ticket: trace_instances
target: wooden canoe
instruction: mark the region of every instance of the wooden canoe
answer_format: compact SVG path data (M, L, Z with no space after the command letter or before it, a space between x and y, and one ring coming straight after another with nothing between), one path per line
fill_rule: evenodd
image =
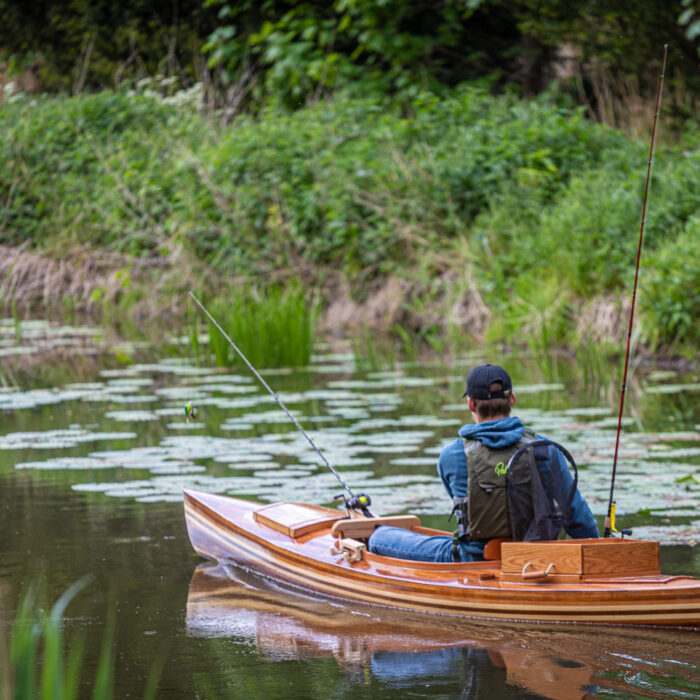
M690 576L664 576L659 572L659 543L628 539L573 540L525 543L502 543L498 559L466 563L428 563L397 559L368 553L361 542L362 528L372 521L356 524L341 511L319 506L290 503L266 504L185 489L184 503L187 528L193 547L202 557L221 562L234 562L291 585L348 600L415 611L439 613L473 618L518 621L700 627L700 581ZM401 525L428 534L448 534L421 527L413 515Z

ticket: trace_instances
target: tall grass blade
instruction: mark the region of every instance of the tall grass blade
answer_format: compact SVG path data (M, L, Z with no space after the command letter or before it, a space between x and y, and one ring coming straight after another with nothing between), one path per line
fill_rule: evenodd
M315 337L316 307L315 300L309 300L301 284L294 280L285 287L275 285L265 289L234 290L226 297L216 299L210 305L212 313L254 366L261 367L303 366L309 363ZM210 346L219 366L229 366L240 362L238 356L232 352L225 338L209 323Z
M79 696L79 684L85 644L84 636L81 635L71 640L66 666L64 681L64 700L76 700Z
M44 648L41 684L43 700L63 700L65 685L64 680L63 637L62 620L66 607L75 596L92 580L92 576L87 576L72 584L60 597L54 605L49 615L45 619L43 624Z
M360 371L379 371L388 369L392 370L396 368L398 354L396 336L389 334L381 335L364 325L359 333L352 340L353 357L355 365Z
M16 302L13 301L12 306L12 313L14 326L15 336L15 345L21 345L22 335L21 322L20 320Z
M159 655L153 664L150 671L146 687L144 691L143 700L155 700L159 682L167 659L167 655L164 649Z
M34 611L37 595L37 588L34 584L22 599L12 628L12 635L10 645L10 667L14 685L14 698L18 699L35 697L35 674L38 646L42 627L34 619Z
M108 615L96 674L93 695L94 700L112 700L113 696L114 678L114 641L116 621L113 609Z
M190 346L196 365L199 365L200 361L199 328L198 323L198 319L193 312L189 298L188 299L188 326Z

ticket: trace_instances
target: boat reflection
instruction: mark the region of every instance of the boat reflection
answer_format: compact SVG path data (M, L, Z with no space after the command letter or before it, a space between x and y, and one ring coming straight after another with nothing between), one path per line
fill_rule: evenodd
M461 698L494 697L488 692L495 687L512 689L512 697L532 695L560 700L576 700L593 697L603 685L609 692L635 692L635 683L645 684L651 677L677 677L682 687L697 674L700 649L697 632L677 630L550 625L513 625L466 620L445 616L413 614L375 607L351 606L346 602L315 598L287 589L239 568L207 563L198 566L192 578L187 603L187 634L197 637L238 637L253 643L261 657L276 661L332 656L350 673L361 673L397 688L408 688L424 682L434 684L441 679L461 679Z

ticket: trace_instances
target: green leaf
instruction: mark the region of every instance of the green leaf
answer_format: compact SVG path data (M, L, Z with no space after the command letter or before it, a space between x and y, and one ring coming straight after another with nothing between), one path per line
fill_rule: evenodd
M690 20L694 14L694 8L688 8L682 12L678 19L679 24L683 25L688 24Z

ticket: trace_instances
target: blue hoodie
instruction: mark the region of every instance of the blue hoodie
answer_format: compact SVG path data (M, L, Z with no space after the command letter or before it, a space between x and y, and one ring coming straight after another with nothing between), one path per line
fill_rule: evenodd
M488 448L503 448L512 445L521 439L524 429L522 421L518 417L513 416L497 420L465 425L458 431L460 438L444 447L438 461L437 470L450 497L466 497L468 479L466 458L463 439L478 440ZM595 538L599 536L595 520L586 501L577 489L572 502L572 521L566 531L572 538ZM564 484L574 483L568 467L558 451L550 448L551 462L553 466L561 471L562 480Z

